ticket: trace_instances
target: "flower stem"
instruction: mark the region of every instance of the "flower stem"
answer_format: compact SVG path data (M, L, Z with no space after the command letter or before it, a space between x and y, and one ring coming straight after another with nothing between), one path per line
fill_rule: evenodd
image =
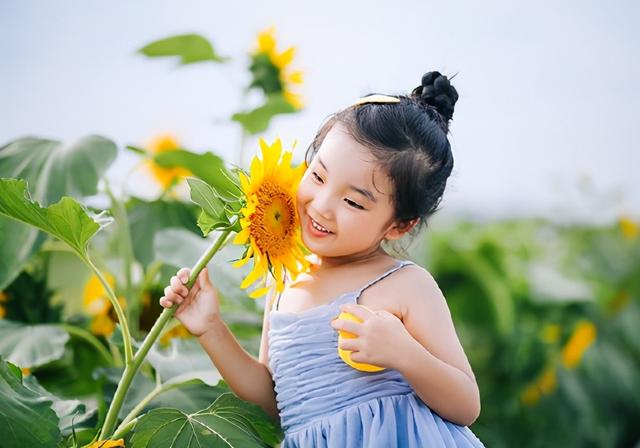
M125 354L125 365L129 365L132 361L133 355L131 336L129 330L128 323L122 308L111 287L102 274L93 263L88 256L83 258L83 259L99 279L108 295L110 301L115 311L122 329L123 339Z
M127 363L106 416L100 435L99 440L104 440L108 438L113 431L117 421L117 417L124 402L124 398L137 371L165 325L174 315L179 304L174 304L172 307L164 309L145 338L135 355L131 363ZM230 240L234 224L232 223L227 230L224 230L210 247L203 254L192 269L188 282L184 285L189 289L192 288L196 281L200 272L207 264L218 250Z

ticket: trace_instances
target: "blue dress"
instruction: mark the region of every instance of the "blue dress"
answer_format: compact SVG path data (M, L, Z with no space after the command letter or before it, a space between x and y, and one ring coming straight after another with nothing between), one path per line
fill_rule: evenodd
M377 372L363 372L350 367L338 355L338 333L329 323L340 314L339 306L344 303L356 303L363 290L395 271L414 262L398 259L393 267L358 290L341 295L326 304L298 313L278 310L280 296L270 312L269 347L269 365L273 374L277 405L285 437L281 448L297 448L338 447L342 448L445 447L483 447L482 443L468 427L455 424L442 418L423 402L398 370L388 369Z

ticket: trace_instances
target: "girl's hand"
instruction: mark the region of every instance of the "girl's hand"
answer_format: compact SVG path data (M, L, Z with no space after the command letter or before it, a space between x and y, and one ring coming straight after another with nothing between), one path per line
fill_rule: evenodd
M176 276L171 277L169 286L165 287L163 296L159 299L160 305L168 309L175 303L179 304L175 316L187 329L192 335L199 337L207 331L220 316L218 297L217 292L209 280L208 267L202 270L190 291L185 285L189 278L191 270L185 267L178 270Z
M355 304L345 304L340 306L340 310L345 311L361 319L361 323L336 318L330 323L334 329L346 331L357 336L356 338L341 340L339 348L352 351L350 360L360 363L365 363L388 368L396 368L402 358L409 352L408 347L415 341L411 335L404 326L401 320L391 313L385 310L372 310L364 306Z

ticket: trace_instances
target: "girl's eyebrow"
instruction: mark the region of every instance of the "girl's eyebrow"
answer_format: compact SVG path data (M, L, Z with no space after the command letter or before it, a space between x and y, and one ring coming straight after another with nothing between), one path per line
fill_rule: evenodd
M348 188L357 192L364 196L370 200L374 203L377 203L378 201L374 195L369 190L363 189L353 185L348 185ZM318 154L317 157L319 162L328 174L329 171L326 166L320 158Z

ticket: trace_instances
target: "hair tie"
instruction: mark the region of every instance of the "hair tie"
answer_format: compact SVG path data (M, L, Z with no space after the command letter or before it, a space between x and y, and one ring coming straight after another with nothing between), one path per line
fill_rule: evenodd
M401 101L398 98L385 95L377 94L372 94L374 95L370 95L360 98L351 105L354 106L370 103L397 103Z

